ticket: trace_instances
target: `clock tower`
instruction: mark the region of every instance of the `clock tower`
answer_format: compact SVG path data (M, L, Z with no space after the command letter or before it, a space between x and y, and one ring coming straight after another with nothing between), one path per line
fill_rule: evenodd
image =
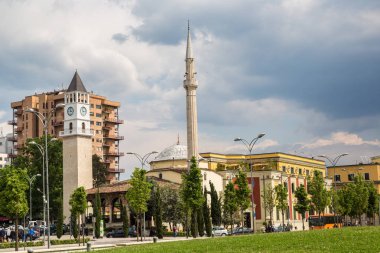
M75 72L74 76L69 86L64 95L65 106L64 111L64 131L60 132L63 142L63 208L65 221L68 221L70 214L70 209L69 202L70 196L76 188L83 186L85 189L89 189L93 187L92 162L92 138L93 132L90 128L90 96L82 82L77 72Z

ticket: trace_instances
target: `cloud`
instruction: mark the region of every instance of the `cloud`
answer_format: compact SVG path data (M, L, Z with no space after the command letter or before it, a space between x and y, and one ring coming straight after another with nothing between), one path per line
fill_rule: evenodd
M304 148L316 148L335 145L337 144L341 144L349 146L357 146L366 144L369 145L380 147L380 141L376 139L377 140L364 141L361 137L356 134L345 132L334 132L336 133L332 133L329 139L318 139L311 143L307 144L304 145Z

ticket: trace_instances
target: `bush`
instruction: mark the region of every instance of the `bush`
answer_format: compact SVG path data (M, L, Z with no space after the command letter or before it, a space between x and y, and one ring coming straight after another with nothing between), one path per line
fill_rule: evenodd
M30 247L39 246L43 246L43 242L41 241L32 242L28 241L30 242L21 242L19 243L19 247ZM13 248L15 247L15 242L3 242L5 243L0 243L0 249Z
M75 239L67 239L65 240L51 240L51 245L56 245L71 244L75 244L79 243L79 241ZM86 244L89 240L90 242L90 238L85 238L84 241ZM83 239L81 239L80 242L83 243Z
M174 236L174 232L170 231L163 231L163 235L166 236L170 236L168 237L173 236ZM177 232L177 236L186 236L186 233L184 232Z

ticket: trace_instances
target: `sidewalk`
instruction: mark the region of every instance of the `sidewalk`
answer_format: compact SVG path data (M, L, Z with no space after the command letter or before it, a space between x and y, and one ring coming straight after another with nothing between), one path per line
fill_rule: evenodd
M103 249L133 245L153 243L153 237L146 237L145 240L137 242L137 238L104 238L106 237L98 239L90 240L91 246L91 250L99 249ZM49 250L47 247L47 242L45 242L46 246L28 247L20 247L18 252L28 252L28 249L32 249L34 253L35 252L62 252L83 251L87 251L87 245L83 246L80 246L77 244L51 245ZM193 239L194 238L178 237L165 237L162 239L158 240L158 243L187 240ZM0 253L7 252L15 252L15 248L10 248L6 249L0 249ZM60 239L70 239L69 235L65 235ZM51 240L57 239L55 236L51 236Z

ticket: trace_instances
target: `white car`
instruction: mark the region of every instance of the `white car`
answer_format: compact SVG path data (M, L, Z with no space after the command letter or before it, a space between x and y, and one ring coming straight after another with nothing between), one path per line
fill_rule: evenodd
M226 229L222 227L213 227L212 230L212 235L215 236L224 236L228 235L228 233L227 229Z

